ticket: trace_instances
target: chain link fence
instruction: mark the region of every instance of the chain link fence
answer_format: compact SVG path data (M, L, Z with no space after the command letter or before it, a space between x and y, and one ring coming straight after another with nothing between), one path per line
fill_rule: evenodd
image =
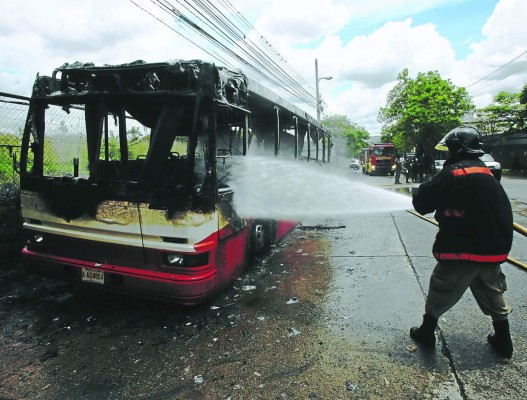
M17 168L20 157L21 142L29 105L29 98L4 93L0 93L0 259L17 252L21 246L22 219L20 212L19 184L20 182Z
M16 168L20 155L21 142L29 105L29 98L5 93L0 93L0 184L4 185L9 184L18 186L19 182L19 176Z
M50 105L46 112L45 122L46 130L44 145L46 149L44 159L44 175L64 176L73 175L74 163L78 163L80 175L87 174L86 130L83 110L76 107L71 107L67 109L57 106ZM18 164L20 159L20 153L23 133L29 106L29 98L0 92L0 186L19 186ZM28 155L30 166L32 161L31 151ZM110 135L118 134L110 131Z
M0 92L0 259L19 250L21 244L22 230L22 219L20 211L20 185L19 164L23 134L29 108L29 98L12 94ZM80 177L87 174L86 130L83 110L76 107L64 108L57 106L50 105L46 111L45 119L46 133L44 141L45 154L44 159L44 175L63 176L73 175L74 170L78 165ZM28 156L29 160L28 167L32 165L33 152L29 152Z

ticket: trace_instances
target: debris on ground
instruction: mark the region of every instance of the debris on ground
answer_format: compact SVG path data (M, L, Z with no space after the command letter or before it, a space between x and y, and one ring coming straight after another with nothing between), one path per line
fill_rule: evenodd
M290 337L294 337L300 335L301 332L294 328L295 327L290 327L288 330L288 336Z
M347 380L346 383L346 389L350 391L356 392L359 388L359 386L357 384L353 383L349 380Z

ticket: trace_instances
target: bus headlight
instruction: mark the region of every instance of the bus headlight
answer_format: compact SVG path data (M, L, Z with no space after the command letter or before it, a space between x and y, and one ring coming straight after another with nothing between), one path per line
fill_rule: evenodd
M172 266L183 267L195 267L204 266L209 263L209 251L204 253L189 254L173 253L165 253L164 257L166 265Z
M170 254L166 254L166 259L168 264L171 265L177 265L182 266L184 262L184 258L182 254L168 253Z

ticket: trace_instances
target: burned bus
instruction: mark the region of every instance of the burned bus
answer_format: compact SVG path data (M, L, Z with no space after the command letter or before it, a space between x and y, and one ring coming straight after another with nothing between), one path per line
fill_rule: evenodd
M24 132L20 164L21 205L27 241L22 253L24 264L30 271L110 290L189 304L197 304L213 297L238 277L249 259L283 237L296 223L239 216L233 204L233 191L224 172L239 157L247 158L251 149L261 156L280 157L323 163L330 162L330 135L311 116L240 72L198 60L157 63L136 62L122 65L64 64L48 76L36 76Z

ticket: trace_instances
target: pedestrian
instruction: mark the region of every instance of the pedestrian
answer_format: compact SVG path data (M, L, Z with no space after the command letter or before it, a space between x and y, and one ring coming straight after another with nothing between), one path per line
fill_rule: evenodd
M404 161L404 159L402 158L396 157L395 166L396 164L395 173L395 184L401 184L400 179L400 177Z
M412 175L412 162L410 158L405 159L405 163L404 167L405 171L406 183L410 183L409 180L411 179Z
M413 159L412 166L412 179L413 183L415 183L419 182L418 178L419 174L419 163L417 157Z
M448 151L448 156L442 171L419 186L413 197L413 204L416 211L423 215L434 211L439 228L433 247L433 253L437 263L431 277L422 326L410 328L410 336L417 342L432 349L435 345L435 330L439 317L456 304L469 287L482 312L492 318L494 333L488 335L487 341L505 358L512 358L513 346L509 329L508 315L511 311L505 301L506 281L499 265L506 261L511 247L513 234L513 222L511 206L505 191L479 157L484 154L477 129L471 127L461 126L450 131L436 146L437 150Z
M419 178L418 178L420 183L424 182L425 164L423 159L419 157L418 162L418 174Z

